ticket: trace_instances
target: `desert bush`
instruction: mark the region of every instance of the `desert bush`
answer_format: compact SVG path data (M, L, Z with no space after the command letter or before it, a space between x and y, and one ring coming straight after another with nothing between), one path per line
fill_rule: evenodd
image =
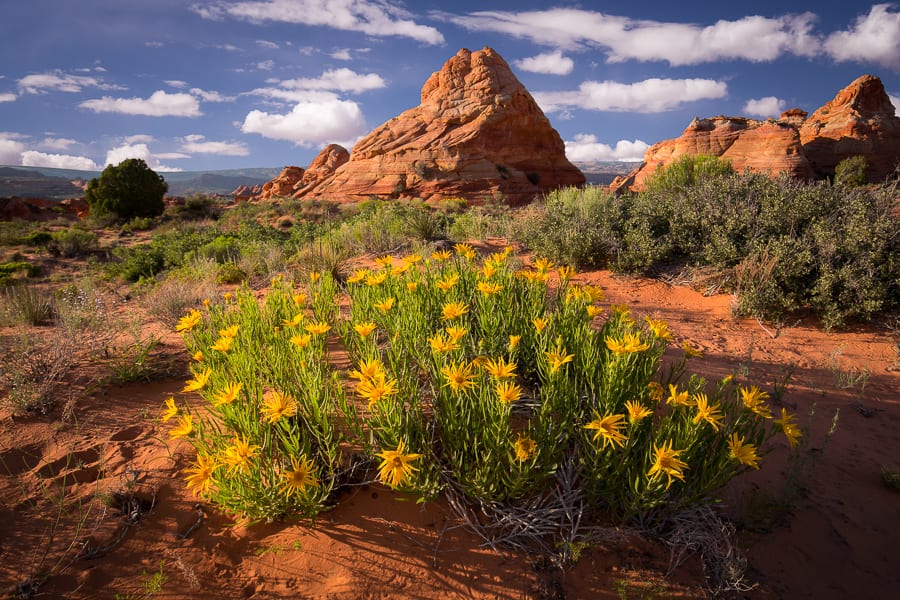
M222 213L222 204L215 199L209 196L201 194L193 194L185 199L184 204L175 204L166 208L165 213L166 217L177 220L195 221L198 220L215 220L219 218Z
M645 185L648 191L670 193L690 188L702 180L714 177L733 174L734 170L729 160L714 155L702 154L686 154L681 156L667 166L660 168L646 180Z
M216 280L218 284L237 284L242 282L247 278L247 274L242 270L238 264L232 261L229 261L218 264Z
M527 508L562 493L590 507L590 518L626 523L638 517L645 523L705 501L710 493L744 470L758 467L767 439L782 431L793 445L801 434L786 411L774 421L764 392L726 380L709 384L697 376L682 377L689 351L674 366L662 369L661 358L672 338L664 322L647 319L638 323L624 306L600 308L601 289L571 283L572 268L558 269L559 287L551 293L546 283L553 265L547 260L536 261L536 269L521 269L506 251L478 262L473 248L459 243L455 252L380 258L376 269L358 269L347 279L351 314L342 319L337 308L337 282L327 273L312 273L303 292L278 279L260 302L246 289L235 298L186 315L177 325L194 360L185 393L198 392L207 403L196 411L173 399L167 402L163 419L178 419L169 436L189 442L198 452L187 479L190 488L233 513L249 519L274 518L290 513L312 516L325 508L324 500L355 463L348 448L357 447L378 465L378 479L390 487L428 499L444 493L463 498L493 516L500 507L519 507L518 519L546 519ZM326 358L326 336L336 331L352 359L351 384L344 386Z
M238 240L232 237L223 235L219 235L211 241L201 246L196 250L197 256L214 259L217 263L222 264L236 261L240 256L240 244Z
M352 254L347 248L337 243L327 235L309 243L300 249L291 261L297 266L297 272L305 278L312 273L328 273L335 281L342 282L346 279L349 269L349 265Z
M24 261L14 261L12 262L0 263L0 288L14 281L19 276L30 277L34 277L40 274L41 270L40 266Z
M142 217L138 216L133 218L121 226L121 231L125 232L146 231L154 228L158 222L155 218L147 216Z
M867 169L869 164L863 155L855 155L842 160L835 166L834 184L840 186L851 187L862 186L868 183Z
M52 320L55 313L55 307L52 294L45 290L46 289L27 283L18 283L8 286L2 291L3 309L8 319L14 323L30 325L38 325L45 324Z
M98 237L96 233L75 227L65 230L51 233L51 240L47 246L49 251L55 256L74 257L81 256L90 252L98 248Z
M597 187L583 188L569 188L552 191L543 201L528 208L513 227L514 237L538 254L560 263L572 265L576 268L592 268L605 264L616 252L622 234L621 227L623 205L621 200Z
M32 231L22 237L21 240L25 245L32 247L47 247L51 242L53 238L51 233L47 231Z
M209 301L217 296L217 288L215 277L214 265L199 269L191 273L186 271L172 272L160 282L147 290L140 298L140 303L150 315L170 329L174 327L189 308L201 305L204 300Z
M114 213L119 220L127 221L134 217L154 217L162 214L164 210L163 198L168 188L164 179L150 168L142 159L127 159L116 165L108 165L98 178L91 179L85 191L85 198L88 204L90 213L100 216Z
M61 329L54 329L39 337L22 335L14 347L8 349L0 362L0 375L6 392L5 396L0 393L0 401L17 412L34 412L46 414L57 404L60 388L77 361L76 357L80 346L80 341Z

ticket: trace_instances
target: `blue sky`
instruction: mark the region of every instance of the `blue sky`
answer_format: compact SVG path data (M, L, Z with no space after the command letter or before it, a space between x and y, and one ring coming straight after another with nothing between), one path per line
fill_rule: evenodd
M5 3L0 41L0 164L96 169L135 156L159 171L307 165L326 143L337 142L347 146L388 119L417 104L424 81L461 47L476 50L490 45L507 60L565 140L570 160L639 160L648 144L679 135L694 116L739 115L763 118L796 106L812 112L860 74L878 74L895 104L900 104L900 4L873 4L859 0L688 2L663 1L554 3L525 0L482 1L298 0L32 0Z

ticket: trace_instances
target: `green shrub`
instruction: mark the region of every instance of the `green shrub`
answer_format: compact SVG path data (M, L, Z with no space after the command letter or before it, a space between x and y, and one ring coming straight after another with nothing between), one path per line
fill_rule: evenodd
M16 323L31 325L42 325L53 319L55 311L53 298L50 293L39 287L24 282L6 287L3 291L2 296L4 311L9 319Z
M163 178L147 166L143 160L131 158L123 161L117 165L108 165L98 178L91 179L85 191L85 198L88 204L90 213L100 216L114 213L118 219L126 221L136 217L154 217L162 214L164 210L163 198L169 187Z
M121 226L121 230L124 232L143 231L150 230L156 226L157 220L152 217L135 217Z
M96 233L78 228L72 228L67 230L59 231L52 233L52 239L48 246L49 251L56 256L75 257L84 255L98 248L98 237Z
M41 267L25 261L13 261L15 262L0 263L0 287L13 281L17 272L27 277L35 277L41 274Z
M688 188L707 178L733 174L733 168L728 160L714 155L702 154L690 155L686 154L678 158L670 164L657 170L645 183L646 189L650 191L665 192L674 192Z
M196 252L199 257L211 258L221 265L230 262L235 262L240 256L240 244L236 238L220 235L214 239L198 248Z
M834 184L839 186L850 187L862 186L868 183L867 169L869 164L863 155L855 155L842 160L835 166Z
M32 247L47 247L51 242L53 238L51 233L46 231L34 231L25 235L21 240L25 245Z
M218 264L216 283L223 284L237 284L243 282L247 276L245 272L234 262L228 262Z

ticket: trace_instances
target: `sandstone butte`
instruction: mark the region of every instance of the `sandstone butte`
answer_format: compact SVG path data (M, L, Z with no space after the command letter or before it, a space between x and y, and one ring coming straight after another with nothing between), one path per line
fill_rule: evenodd
M363 200L373 196L385 198L415 198L430 200L459 196L478 201L498 196L513 205L528 203L536 196L558 187L584 184L583 173L566 159L563 141L525 87L519 82L504 59L490 47L474 52L463 48L427 80L422 88L420 105L404 112L378 127L358 142L349 153L338 145L328 146L305 171L297 167L288 167L277 177L266 184L256 199L267 199L277 195L298 198L316 198L344 202Z
M649 148L641 166L626 177L619 178L610 186L613 190L628 187L633 190L643 190L647 179L659 168L686 154L711 154L729 159L736 171L750 170L775 175L784 171L797 178L818 179L832 176L837 163L850 156L863 155L869 163L868 176L871 182L883 181L894 170L900 160L900 122L879 78L871 75L863 75L844 88L830 101L810 115L797 108L786 111L780 118L763 121L740 117L719 116L705 119L695 118L678 138L662 141Z

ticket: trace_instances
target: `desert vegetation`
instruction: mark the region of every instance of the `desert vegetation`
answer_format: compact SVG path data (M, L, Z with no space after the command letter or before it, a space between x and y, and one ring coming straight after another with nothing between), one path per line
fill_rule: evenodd
M807 183L736 172L717 159L703 157L678 161L649 181L645 192L612 195L597 187L562 189L520 210L498 200L471 206L461 198L434 204L373 199L353 206L287 199L229 206L199 196L160 212L98 211L82 223L0 223L0 300L3 322L2 410L72 424L81 394L117 383L176 378L184 386L147 414L158 423L161 443L189 458L181 473L183 484L203 502L240 523L315 522L356 486L379 484L417 503L442 502L488 545L540 553L563 565L576 562L582 550L618 527L634 528L704 555L709 588L717 592L746 588L740 555L716 551L735 528L711 506L728 480L761 467L773 446L802 449L810 433L782 398L788 381L754 380L739 372L711 378L692 371L701 352L690 343L679 343L665 321L606 301L602 288L577 281L579 270L601 268L693 286L707 294L731 292L735 317L752 316L775 327L811 316L820 327L837 329L865 321L895 324L900 277L896 179L878 186L858 185L851 173L865 167L849 163L832 182ZM478 254L469 243L502 237L509 247ZM685 532L685 523L711 533L705 547ZM52 573L44 570L26 578L36 590ZM896 486L894 467L882 467L885 486ZM175 349L162 341L178 332Z

